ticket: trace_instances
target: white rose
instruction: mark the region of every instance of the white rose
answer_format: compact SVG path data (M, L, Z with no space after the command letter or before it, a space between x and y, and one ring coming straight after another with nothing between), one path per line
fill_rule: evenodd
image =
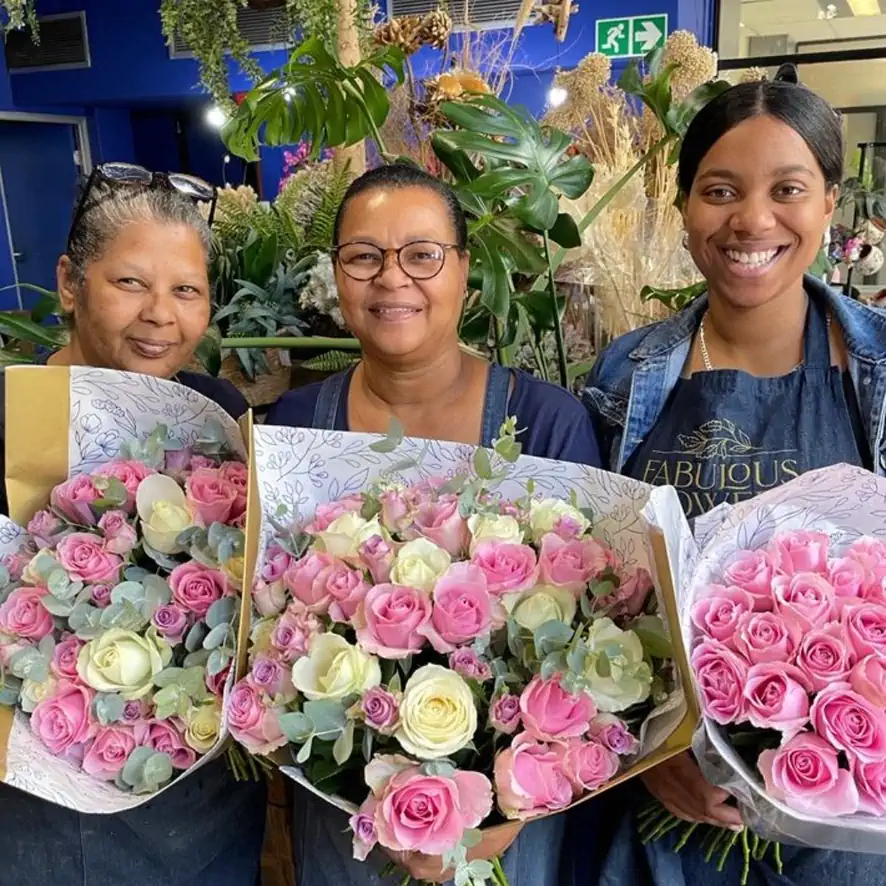
M430 593L438 579L448 570L451 563L451 555L444 549L425 538L418 538L403 545L397 552L391 571L391 583L415 588Z
M119 692L125 700L141 699L153 692L155 676L168 665L172 658L172 648L150 627L143 637L130 629L110 628L86 644L79 652L77 666L79 677L90 687L99 692Z
M632 631L622 631L610 618L600 618L594 622L590 629L587 643L590 653L584 676L589 684L589 690L600 711L606 713L617 713L647 699L650 693L653 676L650 666L644 659L644 650L639 637Z
M192 516L188 508L185 494L177 482L170 477L162 474L153 474L141 481L136 492L136 505L145 541L155 550L164 554L174 554L184 550L177 540L182 532L194 525Z
M472 553L478 544L483 541L498 541L504 543L519 544L523 542L524 533L519 523L514 517L507 515L485 514L473 514L468 519L468 526L472 537L471 546Z
M387 537L380 524L377 516L368 521L354 511L349 511L342 514L330 523L326 530L317 533L317 549L341 559L354 559L358 557L360 546L374 536Z
M316 636L311 643L309 654L297 660L292 667L292 682L295 688L310 700L332 699L339 700L353 694L359 694L381 683L381 669L377 658L350 644L341 636L331 633L324 633Z
M477 728L477 711L470 688L463 678L453 671L439 665L427 665L417 669L407 682L400 704L399 724L395 737L404 749L420 759L427 760L446 757L466 747L472 740Z
M575 596L570 590L548 586L537 586L518 594L506 595L503 599L504 606L520 627L533 632L541 625L552 620L558 620L570 625L576 613L577 605Z
M589 520L576 508L564 501L556 499L545 499L540 501L533 500L530 504L529 522L534 538L538 540L547 533L553 531L559 520L565 517L577 523L581 528L581 533L585 532L590 525Z
M27 713L31 713L39 703L51 697L54 693L57 685L57 681L54 676L49 675L46 680L39 682L29 679L24 679L21 688L21 709Z
M218 740L221 724L221 703L216 697L207 702L191 707L185 719L186 730L185 735L185 743L199 754L204 754L211 750Z

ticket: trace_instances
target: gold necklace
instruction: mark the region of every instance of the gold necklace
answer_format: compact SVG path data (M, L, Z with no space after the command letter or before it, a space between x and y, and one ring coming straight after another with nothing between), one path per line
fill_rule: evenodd
M705 316L700 322L699 331L699 342L704 368L707 371L713 371L714 367L710 359L706 343L704 327ZM829 313L826 319L826 327L830 331L832 317ZM802 360L794 366L791 372L795 371L804 365L805 360Z

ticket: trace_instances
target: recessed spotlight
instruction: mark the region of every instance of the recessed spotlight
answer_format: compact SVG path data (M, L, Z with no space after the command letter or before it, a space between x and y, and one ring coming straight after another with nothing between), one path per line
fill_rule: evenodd
M206 122L211 126L219 129L224 126L228 119L226 114L221 108L216 105L212 105L206 112L205 117Z
M558 86L552 86L547 95L548 104L552 107L559 107L565 102L568 96L568 92L565 88Z

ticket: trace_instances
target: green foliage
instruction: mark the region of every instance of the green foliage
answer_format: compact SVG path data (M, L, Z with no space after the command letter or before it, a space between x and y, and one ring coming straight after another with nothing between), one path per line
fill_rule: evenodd
M28 29L33 43L40 44L39 26L35 4L35 0L0 0L0 9L6 13L6 21L1 26L5 35L11 31Z
M685 287L673 289L667 289L651 286L645 286L641 291L641 300L646 301L658 301L674 311L679 311L706 291L707 285L704 280Z
M342 371L351 367L359 360L359 354L333 350L325 353L301 363L301 368L316 371L331 373Z
M257 160L261 144L276 146L294 144L306 139L311 142L314 158L323 148L357 144L371 134L383 150L378 131L388 114L390 102L382 80L394 78L400 84L404 77L404 55L398 48L389 46L374 50L356 66L348 67L341 64L318 37L311 37L294 49L286 65L271 74L249 92L223 130L225 143L231 152L248 160Z
M0 350L0 365L24 364L33 362L33 355L20 346L40 347L55 350L67 344L69 337L68 327L63 318L59 299L56 293L31 284L20 284L20 288L37 292L40 298L30 312L29 316L25 317L15 312L0 312L0 335L7 339L5 346ZM55 322L49 324L44 322L51 319ZM15 287L4 287L10 289Z

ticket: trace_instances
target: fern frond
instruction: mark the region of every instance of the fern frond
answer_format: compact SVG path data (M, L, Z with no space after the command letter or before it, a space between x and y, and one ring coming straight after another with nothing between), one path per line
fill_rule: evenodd
M352 353L333 350L317 356L300 364L302 368L315 371L328 372L338 372L349 368L360 360L359 354Z

